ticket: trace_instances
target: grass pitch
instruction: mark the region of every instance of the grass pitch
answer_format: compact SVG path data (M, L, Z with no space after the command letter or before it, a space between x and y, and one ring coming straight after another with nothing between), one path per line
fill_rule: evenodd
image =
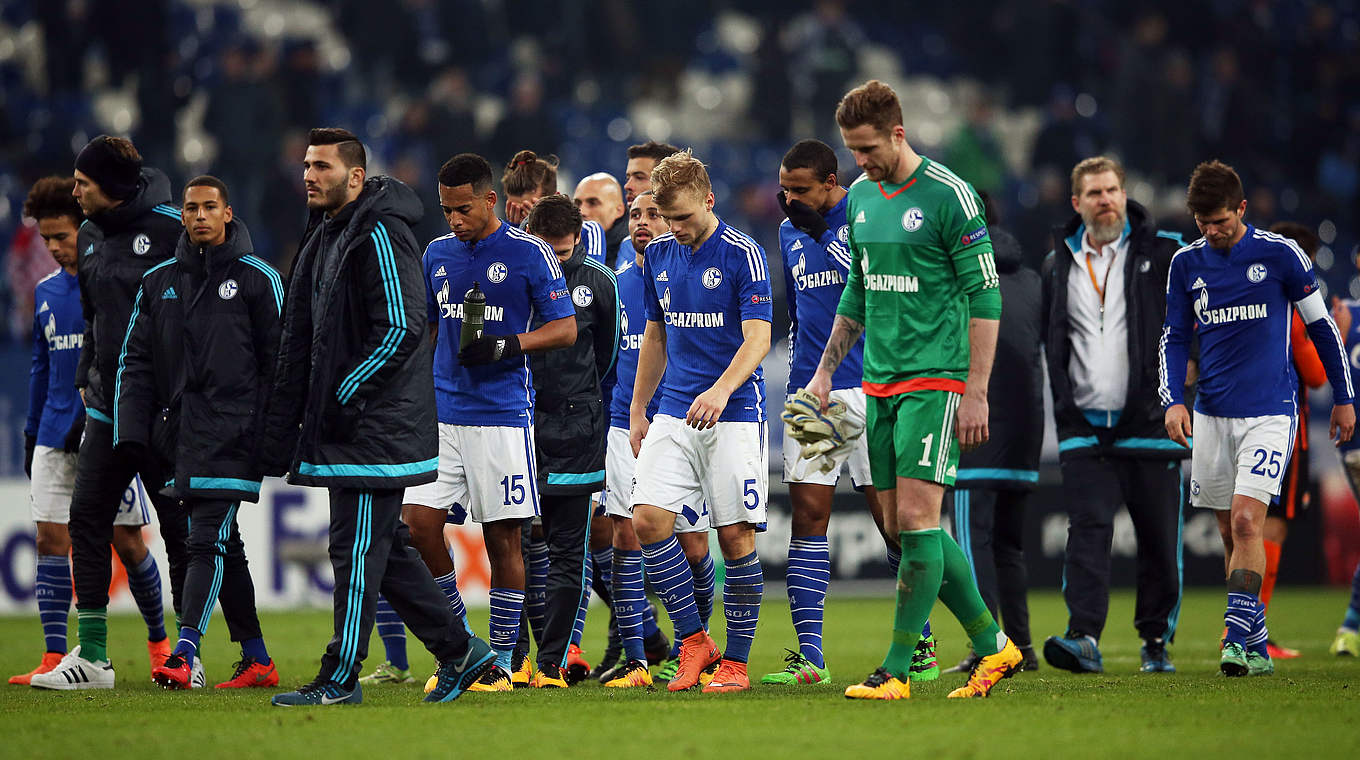
M620 757L655 758L948 757L1355 757L1360 750L1360 662L1325 653L1348 599L1344 590L1287 588L1277 591L1269 622L1273 637L1304 652L1299 660L1277 661L1275 677L1225 680L1217 671L1217 640L1222 627L1223 592L1197 589L1186 594L1173 656L1178 674L1140 675L1130 593L1115 594L1102 646L1106 673L1078 676L1046 667L1002 681L989 700L945 700L945 694L965 679L957 673L915 687L910 702L853 703L840 696L846 684L860 680L882 661L893 609L889 586L876 598L837 598L834 584L826 609L826 649L834 684L790 689L758 686L749 693L722 695L608 690L592 682L566 691L522 690L506 694L470 694L449 705L422 705L420 685L367 689L363 706L284 710L267 704L272 690L163 692L149 681L141 618L127 615L110 619L110 649L120 681L115 691L54 692L0 684L0 758L297 758ZM329 611L264 614L262 623L287 688L310 680L332 627ZM767 594L752 659L752 680L781 666L783 647L796 645L785 601ZM26 671L37 663L41 639L35 616L0 619L0 676ZM1038 643L1065 627L1066 611L1057 592L1030 594L1034 634ZM227 677L237 654L217 616L203 649L210 684ZM946 610L937 605L934 620L942 665L953 664L965 654L966 640ZM603 648L605 612L593 606L585 641L588 659ZM417 673L432 670L432 658L411 639L412 663ZM375 634L366 670L383 657ZM472 612L475 629L486 630L486 610ZM722 642L720 614L714 629Z

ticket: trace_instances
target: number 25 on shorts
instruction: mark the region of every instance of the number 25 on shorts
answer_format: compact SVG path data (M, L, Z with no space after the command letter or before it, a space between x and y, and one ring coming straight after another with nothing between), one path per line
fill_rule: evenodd
M1268 451L1259 447L1252 454L1257 460L1250 470L1251 474L1264 477L1274 478L1279 476L1281 471L1281 453L1277 451Z

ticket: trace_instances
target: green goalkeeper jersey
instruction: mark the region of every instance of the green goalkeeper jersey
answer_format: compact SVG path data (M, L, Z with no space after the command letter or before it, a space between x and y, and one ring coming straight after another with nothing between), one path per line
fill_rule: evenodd
M1000 319L1001 305L999 282L981 199L971 186L940 164L923 157L920 165L902 185L871 181L862 176L849 188L849 244L853 263L836 313L865 325L863 385L867 395L888 396L915 390L949 390L962 393L970 365L969 318Z

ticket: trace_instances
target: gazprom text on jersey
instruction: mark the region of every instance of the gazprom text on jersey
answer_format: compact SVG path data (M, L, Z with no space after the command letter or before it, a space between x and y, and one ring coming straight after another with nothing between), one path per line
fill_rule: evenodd
M919 280L917 276L884 274L866 274L865 279L865 286L867 290L878 291L899 292L910 293L919 292Z

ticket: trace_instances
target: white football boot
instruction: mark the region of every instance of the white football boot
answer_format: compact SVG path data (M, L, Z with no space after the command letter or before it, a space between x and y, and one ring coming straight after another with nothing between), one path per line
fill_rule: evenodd
M80 646L76 646L52 671L32 676L30 685L37 688L61 690L110 689L115 687L115 674L110 662L91 662L80 656Z

